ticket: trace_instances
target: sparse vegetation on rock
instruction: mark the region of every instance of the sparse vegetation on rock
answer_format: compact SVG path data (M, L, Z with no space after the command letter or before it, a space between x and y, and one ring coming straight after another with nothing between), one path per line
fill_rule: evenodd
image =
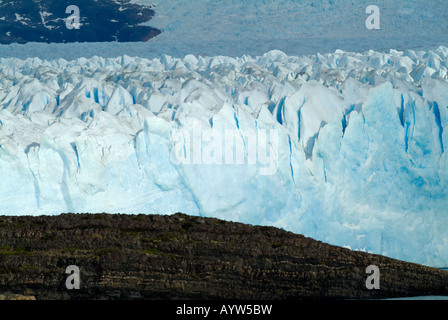
M207 218L184 215L64 214L56 216L0 216L0 293L9 293L5 297L34 297L38 299L354 299L360 299L426 295L448 295L448 272L424 266L330 245L273 227L255 226ZM381 271L381 290L366 290L366 266L376 264ZM69 291L65 286L66 277L65 270L68 265L77 265L80 270L81 289Z

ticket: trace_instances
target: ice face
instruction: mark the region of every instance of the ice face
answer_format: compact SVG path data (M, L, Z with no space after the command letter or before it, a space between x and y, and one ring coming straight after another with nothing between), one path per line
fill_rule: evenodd
M58 214L62 212L163 213L181 212L254 224L273 225L330 243L434 266L446 266L448 261L448 157L448 84L447 80L448 48L441 47L437 50L425 52L407 51L352 53L339 50L334 53L314 56L289 56L277 50L256 57L196 56L190 55L180 58L165 56L151 60L131 57L78 59L74 60L0 59L0 213L10 215Z

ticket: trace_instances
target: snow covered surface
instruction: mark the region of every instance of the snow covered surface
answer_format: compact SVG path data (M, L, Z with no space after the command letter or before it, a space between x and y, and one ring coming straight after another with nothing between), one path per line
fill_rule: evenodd
M333 52L337 49L348 51L362 52L372 50L388 52L391 48L403 51L407 49L420 50L436 49L441 45L447 46L448 40L448 2L444 0L383 0L379 1L363 0L299 0L162 0L134 0L133 2L155 6L156 16L144 24L162 30L162 34L147 42L133 43L90 43L46 44L36 43L0 45L0 57L55 59L62 58L69 60L81 57L114 57L122 55L156 58L163 54L179 57L189 54L213 56L218 55L236 56L249 55L254 56L261 55L271 50L280 50L289 55L297 55ZM367 17L366 8L374 3L380 10L380 30L368 30L365 25ZM83 16L83 8L80 6L80 15Z
M448 48L442 47L435 50L352 53L339 50L333 53L294 56L275 50L259 56L244 55L240 57L187 55L179 59L166 55L152 59L128 57L55 60L0 58L0 214L16 215L58 214L62 212L159 213L181 212L255 224L273 225L330 243L429 265L443 267L448 264L448 112ZM260 172L271 164L274 170ZM230 152L232 156L230 161L223 160ZM230 140L234 144L225 149Z

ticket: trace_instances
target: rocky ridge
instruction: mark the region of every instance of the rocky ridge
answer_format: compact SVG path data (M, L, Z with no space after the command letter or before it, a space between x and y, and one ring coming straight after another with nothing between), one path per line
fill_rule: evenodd
M428 295L448 295L448 272L437 269L331 245L273 227L247 225L211 218L183 215L64 214L56 216L0 216L0 290L2 299L24 298L41 300L62 299L259 299L268 300L299 299L362 299ZM370 265L377 265L380 271L380 289L367 290L366 285L366 268ZM68 265L76 265L80 271L80 289L67 289L65 283L68 276L65 272Z

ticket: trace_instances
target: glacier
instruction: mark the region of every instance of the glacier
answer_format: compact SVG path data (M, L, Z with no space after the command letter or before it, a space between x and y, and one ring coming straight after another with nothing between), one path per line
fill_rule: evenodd
M280 50L289 55L307 55L332 52L338 49L346 51L362 52L370 50L387 51L392 48L398 50L435 50L441 45L446 46L448 42L448 2L444 0L396 0L392 1L350 0L327 1L305 0L296 1L288 0L162 0L130 0L134 3L154 6L155 14L151 20L140 25L155 27L163 32L147 42L45 43L30 42L23 44L0 45L0 57L55 59L73 60L82 57L90 58L96 56L113 58L122 55L135 56L152 59L165 54L179 58L189 54L205 56L241 56L245 55L258 56L272 50ZM365 21L369 15L365 13L368 6L375 4L379 6L381 14L380 30L368 30L365 26ZM80 15L84 18L84 8L80 6Z
M180 212L253 224L275 226L329 243L437 267L447 267L448 260L448 48L441 46L435 50L369 51L362 53L338 50L332 53L294 56L275 49L258 56L205 56L188 54L182 57L165 55L151 59L131 56L78 58L73 60L29 58L0 58L0 215L50 215L65 212L166 214ZM175 161L179 152L191 157ZM275 170L263 171L269 162ZM230 162L223 159L231 152Z

